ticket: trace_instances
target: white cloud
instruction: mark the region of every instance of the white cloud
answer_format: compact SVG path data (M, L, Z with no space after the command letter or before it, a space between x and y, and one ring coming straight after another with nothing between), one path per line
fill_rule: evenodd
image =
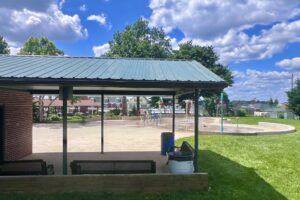
M234 0L230 1L218 0L201 1L197 0L151 0L150 5L149 5L153 12L150 18L151 24L158 26L162 26L168 30L171 30L175 28L182 30L186 37L195 38L209 39L226 34L231 29L239 30L251 27L256 24L267 24L282 20L290 19L299 13L299 8L296 7L300 4L298 0L275 0L277 1L269 0L260 1L254 0Z
M228 33L221 37L216 38L212 40L193 39L194 43L200 45L212 45L220 56L221 62L225 63L242 61L254 59L264 59L272 57L275 54L283 51L287 44L291 43L300 42L300 20L289 22L284 22L273 25L270 29L262 30L262 33L258 35L254 35L250 36L243 32L237 32L233 30L228 31ZM184 38L180 43L192 40L192 38Z
M19 47L13 47L11 46L9 47L10 51L10 55L17 55L20 51L21 48Z
M273 71L260 71L248 69L244 72L240 71L234 71L235 78L235 82L233 86L226 89L226 91L229 95L231 100L250 100L255 98L261 100L268 100L269 98L278 99L282 102L287 100L286 91L291 90L291 73L287 72ZM295 77L300 77L300 73L296 74L295 73Z
M107 22L106 19L106 17L103 12L101 15L92 15L88 16L87 20L93 21L97 21L100 25L104 25L105 26Z
M245 73L240 71L235 70L231 72L233 73L231 74L235 77L233 78L244 78L246 76Z
M300 34L300 20L293 21L295 17L300 15L299 0L279 0L275 1L271 0L260 1L252 0L236 0L230 1L216 0L204 1L192 0L188 1L180 0L151 0L150 7L152 10L152 14L149 19L152 26L162 26L168 33L176 28L183 32L184 38L181 42L189 40L193 40L200 45L213 45L221 57L221 61L226 63L234 61L235 62L253 59L262 59L271 57L274 54L282 51L289 42L299 42ZM256 35L247 34L247 30L257 25L264 25L264 30Z
M65 4L65 0L61 0L59 3L59 7L61 10L64 4Z
M55 0L46 0L42 1L34 0L24 3L23 1L12 0L7 3L9 1L3 1L4 3L1 0L0 15L0 25L1 23L0 35L4 36L6 40L10 42L10 45L19 46L29 37L32 36L38 37L45 36L52 40L74 40L81 39L87 37L88 33L86 29L81 25L81 21L78 15L73 15L73 16L65 14L60 10Z
M275 64L278 66L288 70L300 70L300 57L294 57L296 58L289 59L285 59L278 62Z
M83 12L87 10L87 8L85 4L84 4L80 6L79 9L79 10Z
M177 39L176 38L172 38L167 36L168 39L170 39L170 44L173 50L178 50L179 49L179 45Z
M110 47L108 43L105 43L105 44L98 46L93 46L93 51L95 56L98 57L103 55L109 51L110 49Z

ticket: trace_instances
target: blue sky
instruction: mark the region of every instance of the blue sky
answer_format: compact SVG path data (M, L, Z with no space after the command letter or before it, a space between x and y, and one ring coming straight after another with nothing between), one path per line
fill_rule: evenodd
M59 47L65 50L66 54L74 56L94 56L92 46L98 45L106 43L113 38L113 34L118 31L122 31L126 25L134 23L140 16L150 17L151 11L148 6L150 2L146 1L136 0L123 1L115 0L107 1L103 0L85 1L70 1L66 0L62 7L62 11L67 14L72 15L77 14L80 16L82 25L87 28L89 33L89 37L83 40L74 42L67 44L63 41L56 43ZM93 15L99 15L103 14L106 18L107 24L111 24L111 28L109 25L100 25L95 21L91 21L87 20L88 16ZM81 5L86 5L86 11L80 11L79 9Z
M178 44L190 40L199 45L212 45L220 58L220 63L224 64L234 71L235 79L235 84L226 90L231 100L249 100L254 98L264 100L271 98L277 98L282 102L286 101L286 91L290 89L292 72L295 77L300 77L300 4L298 0L266 0L262 1L256 0L234 0L230 1L216 0L207 1L191 0L98 0L85 1L81 0L30 0L26 1L18 0L0 0L0 33L9 43L11 50L11 54L17 54L20 48L29 36L34 36L38 37L45 36L54 41L58 48L63 49L67 56L100 56L109 50L108 41L112 39L114 33L123 30L126 25L134 23L140 16L149 21L150 26L162 27L170 38L174 49L178 48Z

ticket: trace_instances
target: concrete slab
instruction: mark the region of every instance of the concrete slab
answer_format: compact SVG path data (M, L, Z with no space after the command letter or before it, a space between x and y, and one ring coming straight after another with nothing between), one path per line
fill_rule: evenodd
M144 126L139 121L131 120L111 120L104 123L104 152L133 151L160 151L161 141L161 132L171 131L171 129L151 126ZM99 122L91 122L83 124L76 124L68 123L68 152L100 152L101 149L100 132L101 127ZM62 152L62 124L33 124L33 153L39 153ZM191 136L195 133L189 131L178 131L175 135L175 139Z
M68 163L74 160L154 160L156 163L157 173L168 173L168 170L166 166L166 157L160 155L161 143L161 132L171 131L169 129L150 126L145 126L140 121L132 120L106 120L104 127L104 154L100 153L101 149L100 130L101 129L100 122L91 122L83 124L68 124ZM46 161L48 165L53 163L55 170L55 174L62 174L62 124L34 124L33 129L33 154L32 154L22 159L42 159ZM194 132L186 131L178 131L175 138L177 138L192 136ZM71 171L69 167L69 175Z

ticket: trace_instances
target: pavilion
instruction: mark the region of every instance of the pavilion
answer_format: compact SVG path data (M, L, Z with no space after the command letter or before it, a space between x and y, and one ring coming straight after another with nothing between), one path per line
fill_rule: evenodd
M67 174L68 169L67 158L67 102L73 95L101 95L101 108L102 112L101 129L101 145L105 141L103 109L104 95L168 95L173 97L173 106L172 131L175 132L175 98L183 94L194 93L195 111L195 125L194 129L195 145L195 158L194 163L196 172L198 172L198 122L199 118L198 111L199 90L221 90L227 86L225 81L196 61L189 60L156 59L134 58L108 58L41 56L18 56L0 55L0 115L2 106L4 122L0 131L4 135L0 141L1 152L0 160L12 160L18 158L12 154L17 154L25 149L18 150L18 146L9 149L11 127L7 127L6 122L14 119L7 119L13 117L7 112L14 112L8 107L13 105L13 102L6 101L11 95L20 96L19 103L17 100L14 104L25 103L23 111L26 116L31 116L30 109L33 100L24 102L23 93L29 94L58 95L63 102L62 112L63 116L63 174ZM28 120L23 127L32 126L32 121ZM27 134L30 139L30 133L25 133L18 131L23 134ZM103 144L100 151L104 153ZM33 131L27 128L27 132ZM19 137L23 137L14 135L14 138Z

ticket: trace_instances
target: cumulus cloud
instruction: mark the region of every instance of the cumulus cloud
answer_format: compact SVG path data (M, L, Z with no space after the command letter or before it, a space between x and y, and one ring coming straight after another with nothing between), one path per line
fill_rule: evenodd
M262 30L262 34L249 36L246 33L233 31L233 30L228 31L228 33L221 37L208 41L196 39L195 42L199 44L212 45L220 55L221 61L226 63L234 61L243 61L253 59L262 59L269 58L273 55L280 52L285 48L287 44L296 42L300 42L300 20L289 22L284 22L273 25L270 29Z
M13 46L9 47L10 51L10 55L17 55L20 51L21 48L19 47L11 47Z
M295 20L295 17L300 15L299 0L292 0L288 1L282 0L275 1L269 0L262 1L250 0L234 0L229 2L221 0L202 1L194 0L187 1L181 0L151 0L150 5L152 12L150 19L150 25L163 27L165 31L169 32L177 28L183 32L184 38L181 42L192 40L201 45L213 45L220 56L222 62L226 63L234 61L235 62L253 59L262 59L271 57L274 54L282 51L289 42L299 42L300 34L300 20ZM258 25L264 25L264 29L256 35L247 34L247 30L253 28Z
M93 21L97 21L100 25L106 25L107 21L106 22L106 17L103 12L101 15L92 15L88 16L87 20Z
M175 28L182 30L186 37L209 39L226 34L231 29L236 29L236 30L248 28L253 26L256 24L266 24L281 20L285 20L295 16L295 15L299 14L299 8L296 7L300 4L298 0L279 0L275 1L271 0L260 1L254 0L231 0L233 1L215 0L206 1L192 0L188 1L182 0L151 0L150 7L153 11L150 20L152 25L161 26L170 31Z
M105 43L105 44L98 46L93 46L93 51L95 56L98 57L103 55L109 51L110 49L110 47L108 43Z
M300 70L300 57L294 57L296 58L289 59L285 59L280 61L276 63L276 65L282 68L289 70L298 70L296 71Z
M172 38L167 36L167 37L170 41L170 44L173 50L178 50L179 49L179 45L177 39L176 38Z
M291 90L291 73L287 72L273 71L261 71L250 69L245 70L247 71L234 71L235 78L235 82L233 86L226 89L226 91L229 95L232 100L250 100L255 98L261 100L267 100L270 98L278 98L282 102L287 100L286 91ZM300 73L296 74L295 73L295 77L300 77Z
M47 0L41 1L37 0L25 1L9 0L11 1L1 1L0 14L0 25L1 23L0 35L3 35L10 45L20 46L28 37L33 36L38 37L45 36L52 40L64 40L62 41L75 40L85 38L88 36L88 31L81 25L81 21L78 15L73 15L73 16L65 14L59 9L59 6L55 0Z
M87 20L94 21L98 22L100 25L105 27L109 30L111 30L112 26L113 25L109 22L107 22L107 18L103 12L102 14L98 15L91 15L87 17Z

